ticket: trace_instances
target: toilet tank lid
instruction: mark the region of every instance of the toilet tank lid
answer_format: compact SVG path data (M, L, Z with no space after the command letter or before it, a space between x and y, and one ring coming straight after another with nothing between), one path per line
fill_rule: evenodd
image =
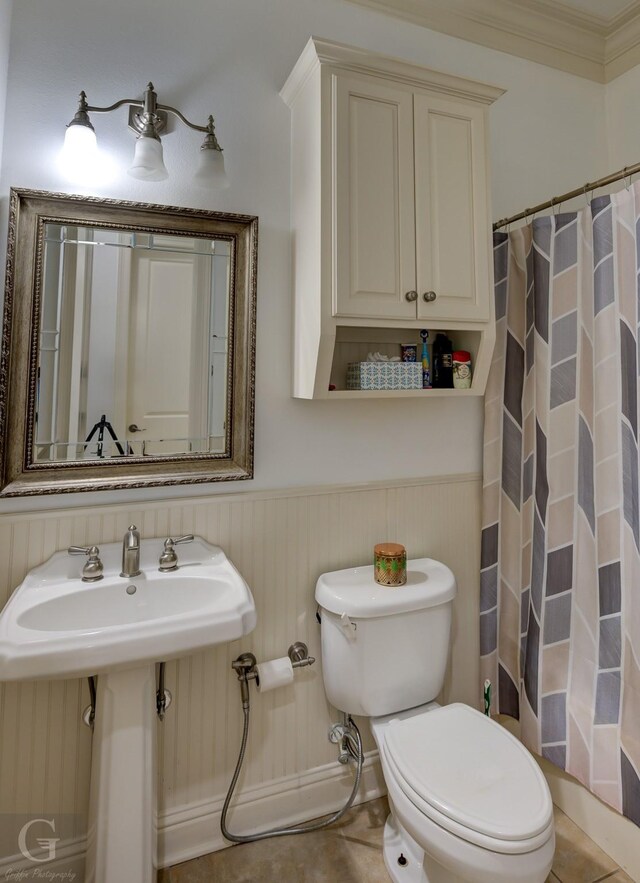
M456 595L456 582L453 573L445 564L430 558L407 560L407 583L399 587L384 586L375 582L373 565L350 568L323 574L319 578L316 585L315 599L322 608L331 612L356 618L371 618L423 609L451 601Z

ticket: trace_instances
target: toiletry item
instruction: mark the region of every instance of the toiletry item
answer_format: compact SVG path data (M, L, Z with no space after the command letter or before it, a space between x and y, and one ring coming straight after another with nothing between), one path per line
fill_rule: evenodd
M422 367L420 363L414 362L389 362L368 361L364 362L349 362L347 366L346 389L375 389L379 390L408 389L422 389Z
M395 363L401 361L399 356L389 356L385 354L378 352L369 352L367 356L367 362L391 362Z
M431 381L429 359L427 339L429 334L428 330L420 330L420 336L422 340L422 355L421 357L422 361L423 381L422 385L425 390L431 388Z
M263 693L293 683L294 675L292 664L288 656L267 661L256 665L257 673L257 687L259 692Z
M417 344L401 344L401 358L402 362L417 362Z
M492 687L491 682L488 678L484 683L484 712L486 716L491 716L491 693Z
M434 388L453 388L453 372L452 343L445 333L440 332L436 334L432 349L432 383Z
M472 375L471 366L471 359L469 351L455 351L453 354L453 386L457 389L469 389L471 386Z
M374 548L374 579L378 584L391 587L396 587L404 585L407 579L406 570L406 550L403 545L391 542L376 544Z

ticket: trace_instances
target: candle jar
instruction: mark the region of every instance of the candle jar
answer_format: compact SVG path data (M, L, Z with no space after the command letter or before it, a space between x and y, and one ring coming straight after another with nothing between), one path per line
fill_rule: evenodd
M396 587L404 585L407 579L406 570L406 551L403 545L395 543L381 543L374 546L374 579L378 584L391 587Z

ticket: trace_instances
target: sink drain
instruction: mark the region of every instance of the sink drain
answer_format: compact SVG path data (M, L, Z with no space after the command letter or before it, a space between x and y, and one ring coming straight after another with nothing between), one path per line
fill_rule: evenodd
M135 585L130 585L126 588L126 592L128 595L132 595L136 593L137 589Z

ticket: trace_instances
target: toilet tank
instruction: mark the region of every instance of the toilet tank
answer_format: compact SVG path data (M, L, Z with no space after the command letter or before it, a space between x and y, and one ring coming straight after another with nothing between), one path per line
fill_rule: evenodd
M428 558L407 561L407 583L400 587L386 587L375 582L372 565L325 573L318 579L315 596L321 614L322 666L325 690L328 700L335 708L353 715L382 716L420 705L435 699L442 689L448 657L453 599L456 593L456 583L453 573L445 564Z

